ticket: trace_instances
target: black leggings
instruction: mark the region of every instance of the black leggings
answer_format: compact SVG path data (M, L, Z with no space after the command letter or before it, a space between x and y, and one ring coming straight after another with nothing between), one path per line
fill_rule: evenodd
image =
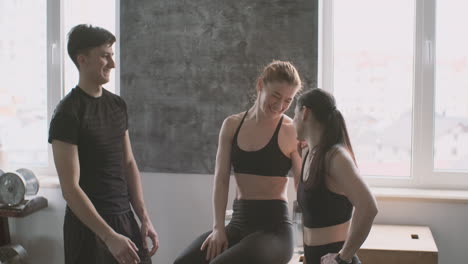
M304 254L306 262L306 264L320 264L321 262L321 258L329 253L338 253L342 248L344 244L344 241L340 242L338 242L324 245L316 246L308 246L304 245ZM361 264L359 258L355 255L352 260L352 264Z
M288 263L292 256L293 250L293 232L291 222L289 218L287 202L282 200L235 200L233 206L233 215L232 219L225 229L228 240L228 249L224 251L210 262L206 261L206 249L203 251L200 250L202 244L212 231L203 234L193 241L189 247L184 250L174 262L174 264L241 264L284 264Z

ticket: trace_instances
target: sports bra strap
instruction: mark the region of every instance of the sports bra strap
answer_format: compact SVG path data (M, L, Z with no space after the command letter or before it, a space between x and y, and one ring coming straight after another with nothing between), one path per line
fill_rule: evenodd
M243 123L248 113L248 109L243 116L243 117L235 133L235 138L237 138L238 134Z
M279 131L281 127L283 119L283 115L280 120L281 121L279 121L274 133L274 136L278 136Z

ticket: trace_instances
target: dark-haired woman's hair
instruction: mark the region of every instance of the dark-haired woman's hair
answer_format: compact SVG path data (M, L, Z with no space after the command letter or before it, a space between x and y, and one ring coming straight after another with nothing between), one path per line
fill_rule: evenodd
M318 122L321 123L324 128L323 134L319 143L315 148L309 151L314 153L310 168L310 174L305 183L306 189L314 188L325 184L325 179L327 172L327 154L331 157L333 153L330 152L335 145L340 144L346 148L350 153L355 163L356 163L355 157L349 137L345 121L341 113L336 107L335 98L328 92L319 88L314 88L302 94L297 100L297 106L301 108L306 107L312 112Z

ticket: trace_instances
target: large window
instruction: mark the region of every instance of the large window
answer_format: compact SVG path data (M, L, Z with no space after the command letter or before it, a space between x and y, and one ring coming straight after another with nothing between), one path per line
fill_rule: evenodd
M50 147L47 141L49 121L59 99L78 83L78 71L68 56L66 49L67 33L75 24L88 23L103 27L115 33L117 23L116 0L104 0L100 1L82 0L2 0L0 4L0 68L2 79L0 91L0 169L16 169L20 167L26 167L34 169L38 173L54 173ZM115 80L112 76L110 83L105 86L109 91L116 92Z
M345 116L360 170L372 185L385 186L468 188L468 61L468 37L461 31L455 29L468 22L468 17L463 13L468 7L465 0L424 0L379 0L321 0L320 76L322 87L334 93L338 106Z
M340 107L346 114L349 131L354 143L356 155L360 165L362 174L367 175L398 176L410 176L411 162L411 125L413 88L414 1L408 0L377 1L373 0L335 0L334 19L334 40L333 44L334 56L334 84L333 89L337 99L340 103ZM357 15L352 15L359 10L368 10ZM398 19L394 18L398 12Z
M10 164L14 166L21 164L27 166L48 166L47 143L47 49L47 23L46 19L47 11L47 0L32 1L28 0L1 0L0 5L0 61L1 82L0 91L0 168L4 168Z

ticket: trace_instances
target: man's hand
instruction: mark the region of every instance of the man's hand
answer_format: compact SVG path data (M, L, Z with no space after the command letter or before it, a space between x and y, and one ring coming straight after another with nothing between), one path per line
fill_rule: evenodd
M149 253L151 257L155 254L159 247L159 242L158 235L153 226L151 222L152 221L146 221L142 223L141 228L141 233L143 241L143 246L147 251L148 247L146 239L148 237L151 239L152 243L152 247L150 252Z
M140 259L137 253L138 249L134 243L128 238L115 232L107 238L104 242L113 256L117 260L119 264L135 264L140 263Z

